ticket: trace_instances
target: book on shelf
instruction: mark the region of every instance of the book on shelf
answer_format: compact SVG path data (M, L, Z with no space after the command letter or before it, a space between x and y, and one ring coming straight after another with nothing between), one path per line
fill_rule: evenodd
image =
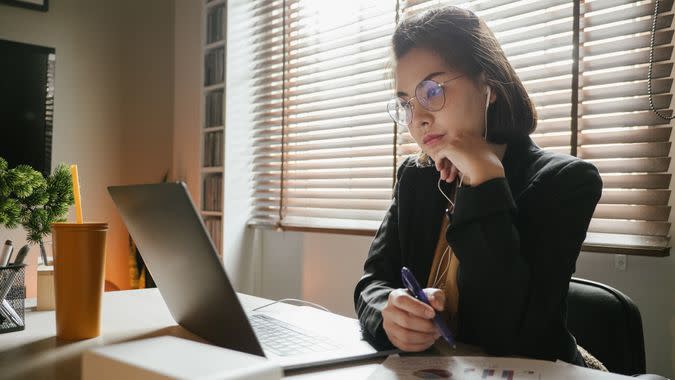
M206 40L207 44L210 44L223 40L224 36L224 29L225 7L223 3L214 7L208 10L207 19L207 38Z
M223 174L221 173L207 174L203 180L203 196L202 203L204 211L222 211Z
M205 55L204 70L204 76L205 74L204 82L206 86L223 83L225 75L225 51L224 47L219 47L217 48L208 50Z
M223 90L215 90L207 93L205 101L205 127L208 128L208 127L221 126L223 125Z
M205 134L204 140L204 148L203 167L221 167L223 164L223 157L224 143L223 136L224 136L222 131L218 131L214 132L209 132Z
M220 218L216 217L206 217L204 220L205 225L214 244L220 253L221 246L222 240L222 223Z

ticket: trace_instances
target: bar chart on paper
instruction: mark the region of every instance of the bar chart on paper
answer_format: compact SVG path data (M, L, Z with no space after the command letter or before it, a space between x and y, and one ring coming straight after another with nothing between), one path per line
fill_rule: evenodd
M391 355L373 373L368 380L417 380L421 379L504 380L557 380L582 379L605 380L633 379L627 376L611 373L598 371L561 362L505 357L465 356L407 356Z
M407 357L394 357L389 358L370 378L370 380L407 379L456 379L477 380L481 379L492 380L537 380L542 379L540 372L533 368L523 368L523 363L500 363L492 361L485 357L446 357L442 356L430 357L415 356Z
M534 370L522 369L514 370L516 369L492 368L468 367L459 370L460 376L455 376L455 378L468 379L492 379L515 380L536 380L541 378L540 373Z

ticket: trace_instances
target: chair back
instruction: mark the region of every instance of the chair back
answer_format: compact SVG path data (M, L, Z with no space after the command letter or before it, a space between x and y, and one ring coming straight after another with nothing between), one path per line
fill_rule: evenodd
M627 296L621 292L609 286L596 282L578 278L571 278L567 301L568 305L567 326L576 339L578 344L598 359L612 372L628 375L641 374L646 373L644 339L640 312L634 302Z

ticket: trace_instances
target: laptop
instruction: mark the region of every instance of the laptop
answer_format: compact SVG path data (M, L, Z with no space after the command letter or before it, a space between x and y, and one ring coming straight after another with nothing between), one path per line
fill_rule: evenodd
M184 183L179 182L155 184L107 187L125 223L172 316L179 325L215 345L268 358L289 370L385 356L398 351L379 351L363 339L358 321L310 307L286 307L293 311L275 312L262 309L245 311L229 280L222 263Z

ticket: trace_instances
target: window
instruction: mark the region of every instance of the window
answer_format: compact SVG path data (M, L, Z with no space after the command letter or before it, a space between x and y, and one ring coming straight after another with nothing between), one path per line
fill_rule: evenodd
M605 185L585 243L584 250L656 255L669 253L670 124L650 110L647 81L654 0L549 0L399 1L345 1L337 3L314 0L256 1L232 1L230 39L245 45L249 60L228 56L228 64L242 64L241 89L248 89L245 95L253 141L251 225L293 229L313 229L372 234L379 225L389 203L397 164L417 148L408 133L396 129L385 113L385 101L393 96L393 84L389 75L390 41L397 19L447 4L469 8L487 21L537 107L539 122L533 138L542 148L579 156L597 165ZM666 116L671 115L672 1L662 2L656 27L652 87L654 107Z

